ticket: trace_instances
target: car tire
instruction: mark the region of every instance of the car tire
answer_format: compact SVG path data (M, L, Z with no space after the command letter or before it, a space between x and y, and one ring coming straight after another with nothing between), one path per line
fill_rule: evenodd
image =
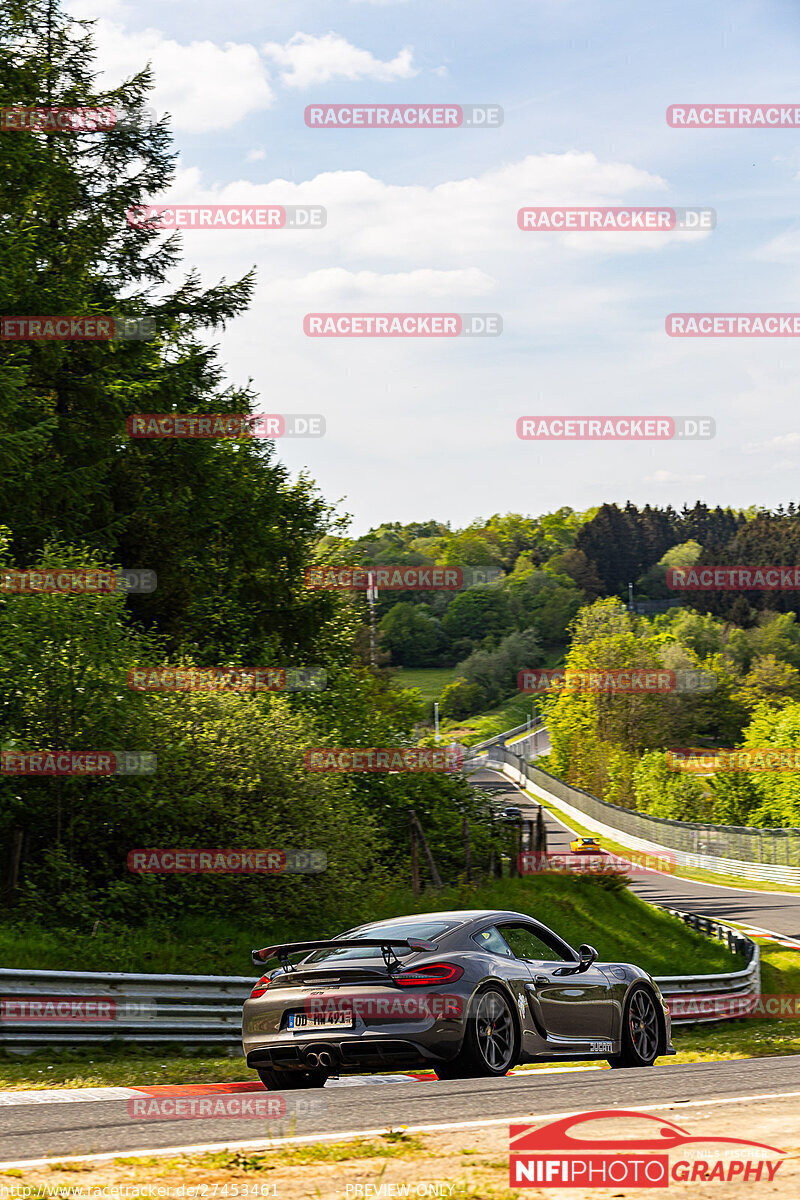
M270 1091L283 1091L319 1087L323 1087L328 1078L328 1074L324 1069L311 1071L280 1071L268 1068L257 1067L256 1070L263 1085Z
M644 986L635 986L627 997L623 1013L620 1055L608 1058L611 1068L647 1067L653 1066L658 1053L658 1046L660 1038L659 1019L656 1000L651 991Z
M505 992L491 985L476 996L473 1002L474 1014L467 1018L465 1034L461 1049L455 1059L434 1066L438 1079L451 1079L505 1076L517 1060L519 1042L513 1006Z

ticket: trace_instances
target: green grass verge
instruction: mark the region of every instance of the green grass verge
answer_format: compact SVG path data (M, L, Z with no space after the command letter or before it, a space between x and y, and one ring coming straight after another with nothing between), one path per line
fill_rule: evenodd
M498 705L460 721L442 719L439 730L451 740L455 739L467 745L493 737L517 725L524 723L532 713L532 698L515 694ZM395 686L407 688L418 687L426 703L438 700L445 686L459 676L457 666L446 668L400 668L392 681ZM541 665L550 669L561 665L566 647L555 647L543 654Z
M155 1048L135 1046L120 1042L101 1046L56 1050L39 1050L27 1055L16 1055L0 1050L0 1090L15 1090L117 1086L126 1087L238 1081L258 1078L247 1068L241 1052L229 1057L219 1050L203 1049L193 1053L173 1044Z
M777 1019L747 1018L705 1026L678 1027L673 1029L673 1041L679 1053L676 1061L690 1062L775 1055L800 1054L800 1022L796 1019ZM762 993L769 995L800 995L800 952L780 948L771 943L761 942L762 976Z
M431 702L439 699L444 688L456 678L456 670L452 667L430 668L409 668L405 667L399 669L397 674L392 678L392 686L405 689L416 688L421 692L424 701Z
M108 928L101 926L95 932L29 924L22 926L0 923L0 963L20 969L141 972L150 973L250 976L256 973L250 962L250 951L258 944L263 945L315 935L319 929L277 921L265 928L217 918L184 917L170 925Z
M532 715L531 698L516 695L495 708L459 722L453 721L445 721L440 724L441 731L447 735L447 740L455 739L465 745L471 745L495 736L525 722Z
M600 959L606 961L634 961L652 974L672 974L694 971L698 974L729 971L741 965L741 960L730 954L722 944L695 933L679 920L643 902L624 886L616 890L618 877L604 878L573 874L569 876L555 875L534 875L519 879L503 879L484 884L479 888L447 888L438 893L430 891L410 902L407 894L397 893L397 899L404 898L401 908L394 897L386 897L378 916L390 916L400 912L445 910L449 908L482 908L511 910L529 914L553 929L574 947L586 941L597 948Z
M247 1172L258 1172L274 1170L278 1165L285 1167L377 1158L411 1158L425 1153L424 1143L418 1138L399 1131L386 1134L378 1140L368 1141L360 1139L348 1142L333 1143L325 1142L314 1143L290 1149L281 1148L277 1154L266 1155L262 1154L249 1155L227 1151L207 1154L193 1160L193 1165L210 1169L235 1169Z
M399 889L376 896L369 919L382 919L413 912L467 908L509 909L529 913L553 928L573 946L587 940L596 946L602 960L635 961L653 973L669 974L695 969L698 973L731 970L732 958L724 947L690 931L677 920L648 906L626 889L610 890L617 880L575 875L568 877L550 875L498 880L476 886L464 884L436 891L429 889L415 899L409 889ZM80 931L38 927L19 928L0 925L0 961L21 969L143 971L148 972L253 976L258 972L249 964L252 946L339 932L320 923L276 923L268 928L246 924L241 918L229 920L178 920L171 927L101 930L93 937Z

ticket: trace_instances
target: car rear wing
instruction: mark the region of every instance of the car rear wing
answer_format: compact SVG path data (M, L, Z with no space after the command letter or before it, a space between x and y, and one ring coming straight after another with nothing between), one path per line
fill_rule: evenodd
M393 948L399 947L415 951L431 951L437 948L435 943L426 940L414 938L377 938L373 939L360 938L356 939L331 939L279 944L252 951L252 963L259 968L272 958L277 958L285 968L289 964L289 955L305 953L321 949L345 947L380 949L387 967L398 960Z

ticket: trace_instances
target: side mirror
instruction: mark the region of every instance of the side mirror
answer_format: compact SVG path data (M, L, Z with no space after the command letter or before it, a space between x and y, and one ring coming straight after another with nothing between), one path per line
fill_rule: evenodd
M595 948L587 944L581 944L578 953L578 963L557 968L553 973L554 975L563 976L573 975L582 973L589 969L598 957L598 953Z
M587 944L582 944L579 948L579 961L577 973L582 973L589 969L598 957L598 953L595 948Z

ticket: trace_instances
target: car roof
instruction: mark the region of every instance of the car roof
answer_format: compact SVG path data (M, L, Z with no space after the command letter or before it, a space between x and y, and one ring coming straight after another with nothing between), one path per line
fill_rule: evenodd
M474 929L477 933L486 921L496 924L503 922L526 922L545 930L576 957L576 953L569 943L544 922L531 915L511 910L479 909L462 909L410 914L393 918L387 918L355 927L348 932L373 930L379 931L382 926L402 924L420 924L428 922L445 921L453 922L455 926L440 935L443 941L450 943L451 939L457 939L460 931Z
M512 918L537 921L529 914L521 913L511 910L474 909L464 910L447 910L424 913L418 913L390 918L384 918L379 921L367 923L359 928L399 923L428 922L439 920L454 920L462 922L484 918Z

